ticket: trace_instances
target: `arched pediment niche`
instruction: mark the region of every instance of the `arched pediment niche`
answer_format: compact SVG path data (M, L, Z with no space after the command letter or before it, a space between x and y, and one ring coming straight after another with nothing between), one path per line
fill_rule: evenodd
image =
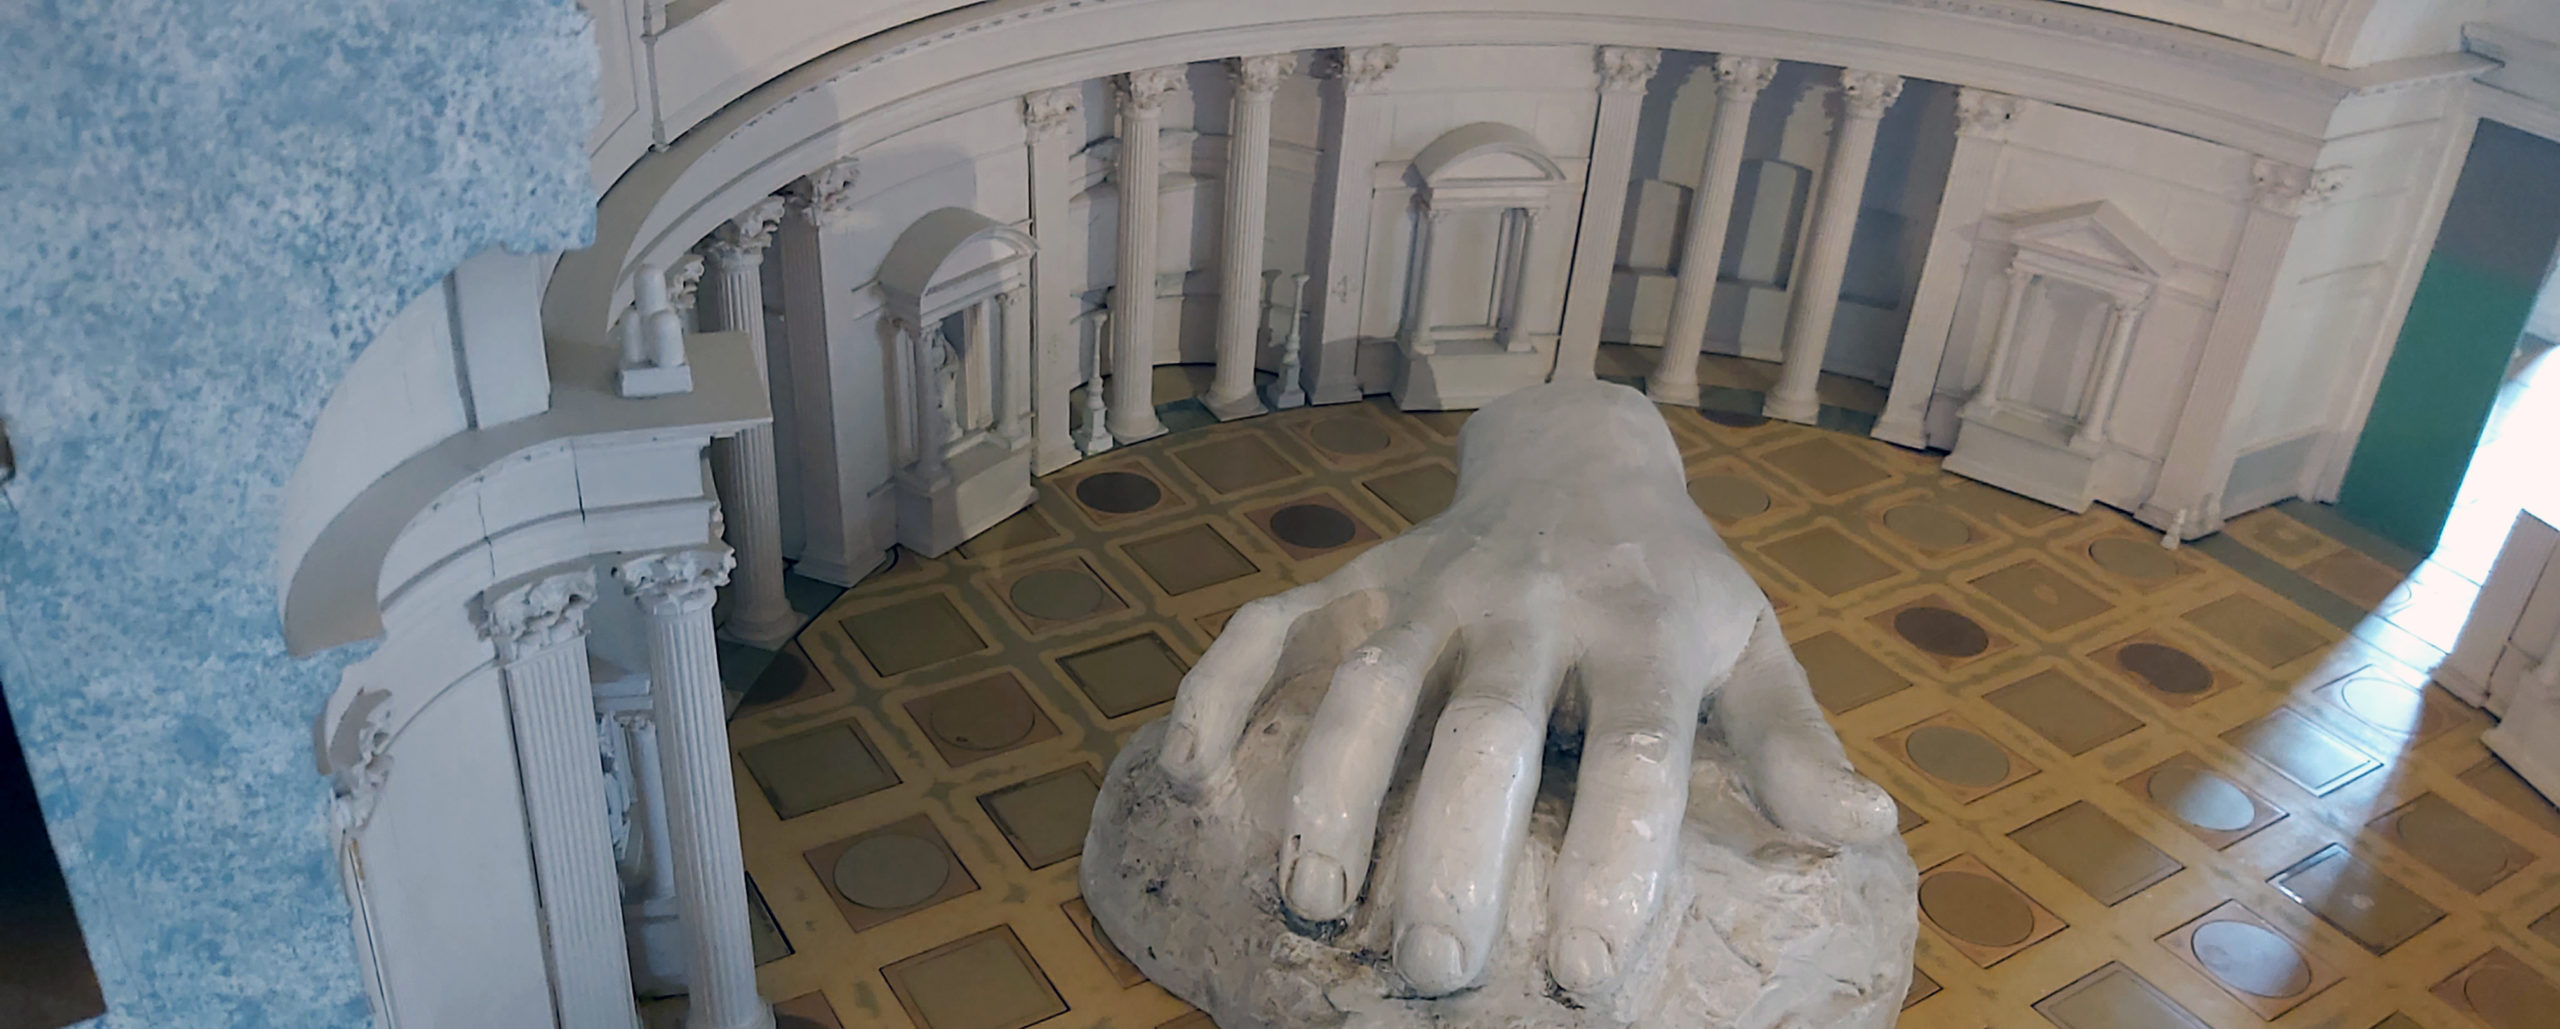
M1027 234L967 208L945 207L926 213L903 231L884 258L877 281L895 331L893 394L897 402L898 503L898 542L928 556L942 553L1030 503L1031 346L1027 297L1036 245Z
M1542 285L1563 275L1563 267L1549 267L1538 241L1543 226L1552 231L1551 209L1563 208L1557 217L1571 216L1571 178L1525 129L1499 122L1476 122L1450 130L1418 153L1411 171L1417 183L1410 283L1400 345L1406 363L1397 398L1407 408L1468 407L1544 375L1530 358L1553 349L1524 327L1548 322L1540 316L1553 293Z

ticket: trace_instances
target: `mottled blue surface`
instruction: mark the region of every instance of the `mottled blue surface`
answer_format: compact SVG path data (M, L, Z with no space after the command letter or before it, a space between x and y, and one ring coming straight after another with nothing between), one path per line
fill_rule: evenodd
M402 304L480 248L565 249L585 242L593 208L583 152L597 71L586 21L572 0L27 0L0 5L0 250L0 411L20 469L0 490L0 671L111 1009L105 1027L360 1026L368 1020L326 830L327 787L312 769L309 726L348 655L298 662L284 655L272 571L280 495L327 395L353 356Z

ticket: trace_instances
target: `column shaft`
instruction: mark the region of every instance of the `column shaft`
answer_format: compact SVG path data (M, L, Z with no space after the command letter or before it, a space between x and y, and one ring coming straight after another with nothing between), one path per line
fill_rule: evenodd
M1113 341L1108 426L1114 438L1124 443L1150 438L1165 431L1155 415L1152 371L1155 355L1157 248L1160 195L1160 130L1163 98L1181 83L1181 68L1150 69L1122 76L1118 82L1120 105L1118 180L1119 219L1118 266L1112 305L1119 315L1111 321L1117 331Z
M1657 401L1695 406L1700 394L1697 372L1730 219L1743 150L1755 101L1774 74L1777 63L1769 59L1724 55L1715 60L1714 73L1718 82L1718 105L1685 227L1673 305L1656 370L1647 382L1648 394Z
M1941 426L1933 439L1931 411L1938 401L1941 367L1974 248L1974 235L1983 219L2006 132L2020 105L2014 97L1968 87L1958 90L1956 144L1922 272L1910 305L1910 317L1898 356L1886 406L1872 433L1877 438L1912 448L1953 444L1944 415L1934 420Z
M1317 189L1315 219L1322 233L1310 248L1310 272L1319 285L1306 331L1308 344L1302 348L1305 388L1314 404L1330 404L1357 401L1365 390L1356 373L1371 230L1372 177L1392 128L1392 110L1387 97L1387 78L1399 59L1397 47L1385 46L1346 49L1335 57L1323 145L1330 158Z
M712 459L729 541L738 553L739 568L727 630L740 641L770 649L785 644L801 624L785 595L774 431L768 423L751 426L713 444ZM767 199L716 232L707 252L711 272L700 312L707 331L732 331L748 333L761 373L766 355L761 268L764 252L784 210L779 199Z
M1045 474L1075 461L1079 456L1072 432L1071 393L1083 376L1076 298L1069 292L1078 275L1078 227L1073 225L1069 158L1081 136L1078 132L1079 89L1064 87L1025 96L1024 109L1033 237L1037 244L1028 309L1033 366L1029 366L1035 474Z
M1220 302L1214 378L1203 404L1222 421L1266 413L1253 385L1262 309L1261 278L1267 206L1272 103L1279 82L1296 68L1294 53L1241 58L1231 64L1234 87L1226 179Z
M1763 401L1765 416L1810 424L1819 416L1816 389L1837 307L1880 119L1903 88L1900 77L1845 69L1841 75L1839 116L1836 120L1802 272L1791 287L1789 324L1779 382Z
M1660 63L1659 51L1647 48L1599 47L1600 96L1578 232L1570 269L1554 378L1592 378L1600 330L1614 269L1645 90Z

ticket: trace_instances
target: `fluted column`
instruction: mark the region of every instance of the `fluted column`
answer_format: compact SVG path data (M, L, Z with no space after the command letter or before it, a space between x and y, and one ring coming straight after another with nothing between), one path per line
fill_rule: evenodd
M1032 286L1028 309L1034 366L1030 374L1034 473L1045 474L1075 461L1079 455L1071 428L1070 394L1082 377L1077 301L1070 291L1079 278L1078 235L1073 219L1069 160L1082 139L1079 126L1080 89L1070 86L1030 94L1022 99L1030 184L1031 232L1038 249L1032 264Z
M1900 94L1904 81L1895 75L1846 69L1840 73L1839 106L1802 272L1791 286L1789 323L1779 381L1764 400L1763 413L1769 417L1810 424L1818 418L1819 406L1816 390L1836 311L1880 119Z
M1178 66L1130 72L1115 81L1119 106L1119 153L1116 171L1119 205L1118 264L1113 304L1118 308L1112 351L1108 428L1122 444L1150 438L1165 431L1155 415L1153 391L1158 230L1160 195L1160 128L1164 98L1181 85L1183 70Z
M1607 46L1598 48L1600 97L1577 234L1568 281L1554 376L1559 379L1594 376L1598 339L1615 265L1645 90L1660 64L1660 52L1652 48Z
M773 1029L771 1005L758 994L735 804L735 791L711 614L717 588L726 580L735 558L728 546L711 545L642 554L626 561L614 572L639 603L647 624L653 711L658 732L679 905L690 941L688 1029Z
M1253 383L1262 309L1261 284L1268 190L1272 101L1280 82L1297 68L1295 53L1241 57L1229 64L1234 86L1226 179L1220 302L1214 377L1203 405L1223 421L1266 413Z
M770 649L786 643L801 623L785 595L774 433L769 422L750 426L712 445L713 468L729 542L736 550L739 565L727 629L739 641ZM781 199L768 198L716 230L704 249L709 269L699 313L705 330L746 332L762 375L766 350L761 265L785 208Z
M1647 380L1647 392L1656 401L1695 406L1700 394L1697 372L1729 224L1744 145L1754 104L1777 70L1775 60L1727 54L1719 56L1712 66L1718 89L1718 106L1687 219L1672 310L1655 372Z
M621 914L619 877L615 866L585 641L584 613L595 596L595 571L583 567L529 576L494 588L479 599L474 615L480 633L495 644L511 713L516 753L541 902L549 968L560 1026L564 1029L633 1029L637 1019Z
M1305 388L1314 404L1330 404L1357 401L1364 391L1356 373L1371 231L1372 175L1393 129L1393 112L1386 81L1400 58L1397 46L1346 48L1328 61L1330 81L1321 148L1326 156L1312 214L1321 234L1310 245L1310 272L1319 284L1303 351Z

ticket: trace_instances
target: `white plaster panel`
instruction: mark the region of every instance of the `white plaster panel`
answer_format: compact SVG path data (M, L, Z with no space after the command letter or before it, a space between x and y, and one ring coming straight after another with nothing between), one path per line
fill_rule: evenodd
M477 481L462 484L417 515L388 548L384 558L379 581L380 595L386 597L404 588L410 580L488 535L480 508Z
M286 486L278 544L278 583L289 583L304 553L332 518L376 479L403 461L467 427L457 373L446 282L439 282L404 307L350 366L316 421L307 449Z
M1392 126L1381 154L1389 161L1408 163L1447 130L1480 121L1506 122L1528 131L1552 159L1587 158L1597 109L1595 52L1589 46L1404 47L1393 75Z
M515 455L490 468L481 478L478 491L484 529L493 536L516 526L578 510L580 503L578 472L572 446L561 441Z
M963 207L1004 224L1018 224L1029 217L1028 169L1018 100L1008 100L920 126L858 150L860 174L840 213L830 220L825 258L829 280L866 283L877 275L879 264L901 233L921 215L943 207Z
M461 355L461 379L468 392L473 428L487 428L546 411L549 401L550 385L540 321L543 258L491 249L466 260L451 274L453 326Z
M696 436L631 442L588 443L575 446L573 453L581 505L591 509L703 496L700 471L704 441Z
M2328 48L2333 31L2348 28L2373 5L2349 0L2068 0L2079 5L2103 9L2234 38L2304 58L2319 59ZM2401 6L2419 6L2404 0Z

